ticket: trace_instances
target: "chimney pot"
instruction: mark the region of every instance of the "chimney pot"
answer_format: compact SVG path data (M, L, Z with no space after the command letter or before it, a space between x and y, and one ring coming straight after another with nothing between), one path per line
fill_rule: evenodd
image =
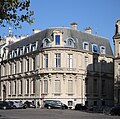
M87 27L86 29L85 27L85 32L91 34L92 32L92 31L91 27Z
M79 25L75 22L73 22L72 24L71 22L71 27L72 29L77 30L77 25Z

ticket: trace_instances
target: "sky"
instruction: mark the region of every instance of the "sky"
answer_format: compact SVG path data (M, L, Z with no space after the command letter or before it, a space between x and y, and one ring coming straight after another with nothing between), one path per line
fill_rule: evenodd
M91 27L92 29L92 33L106 38L109 39L112 49L114 50L113 42L113 38L112 38L115 32L115 24L118 19L120 19L120 0L57 0L31 0L31 4L30 9L34 11L34 18L35 20L33 24L31 25L24 23L22 25L22 29L13 30L13 34L16 35L31 35L32 33L32 29L37 29L44 30L48 28L55 27L70 27L70 24L73 22L77 22L78 24L78 30L83 31L84 33L84 29L87 27ZM1 28L0 33L1 36L8 35L8 28Z

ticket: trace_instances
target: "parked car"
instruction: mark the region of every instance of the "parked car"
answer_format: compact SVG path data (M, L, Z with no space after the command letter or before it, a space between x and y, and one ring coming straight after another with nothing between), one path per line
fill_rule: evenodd
M36 107L33 103L33 102L26 101L25 103L24 101L24 105L27 107L25 108L36 108Z
M9 102L5 101L0 101L0 109L5 109L3 110L7 109L11 109L12 108Z
M61 101L57 100L45 100L44 103L44 107L48 109L68 109L68 106L62 103Z
M20 101L8 101L10 104L12 108L17 109L26 109L26 106Z
M83 104L76 104L75 106L75 110L86 110L87 108L88 107L81 105Z
M120 105L116 106L115 106L110 109L110 115L119 115L120 117Z

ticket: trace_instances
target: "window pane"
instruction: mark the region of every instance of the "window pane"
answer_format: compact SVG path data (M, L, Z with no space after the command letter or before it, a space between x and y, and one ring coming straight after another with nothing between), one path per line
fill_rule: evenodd
M56 45L60 45L60 35L56 35L55 38L55 43Z
M73 68L73 55L72 54L68 54L67 59L67 67L69 68Z
M57 53L59 54L55 54L55 60L54 58L55 62L55 67L61 67L61 54Z

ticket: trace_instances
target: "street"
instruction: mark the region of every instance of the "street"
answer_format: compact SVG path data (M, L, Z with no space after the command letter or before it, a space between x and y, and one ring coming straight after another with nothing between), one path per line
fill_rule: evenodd
M11 110L0 110L0 119L119 119L120 117L120 116L112 116L96 113L88 113L79 111L71 110L61 110L49 109L51 110L45 109L13 109Z

